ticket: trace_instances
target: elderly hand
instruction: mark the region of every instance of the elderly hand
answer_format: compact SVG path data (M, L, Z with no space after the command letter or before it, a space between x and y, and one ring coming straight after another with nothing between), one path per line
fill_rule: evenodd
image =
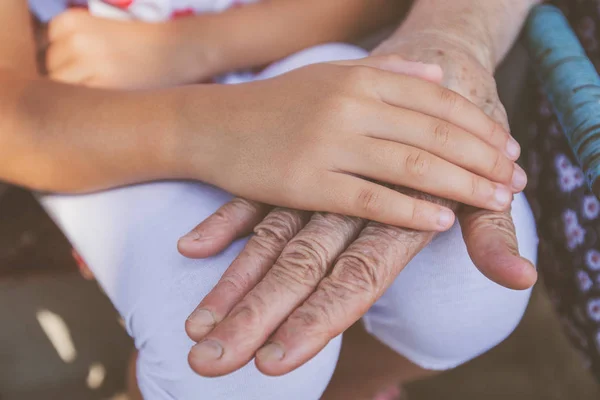
M494 66L490 61L491 57L487 48L477 47L445 32L427 31L423 32L417 31L404 34L398 38L389 40L380 45L373 53L378 55L389 54L400 54L409 60L439 64L444 72L444 85L471 100L489 115L510 131L505 109L499 99L493 74ZM517 241L510 211L498 212L491 212L470 207L461 206L457 213L467 248L472 260L479 270L490 279L509 288L520 289L528 288L534 284L537 278L535 267L527 260L519 256Z
M211 293L205 298L187 322L186 327L189 336L200 343L192 348L189 359L192 368L201 375L217 376L236 370L256 356L256 364L262 372L272 375L284 374L298 367L315 355L333 338L349 327L371 307L408 263L433 237L434 233L413 231L333 214L309 213L284 209L269 210L268 206L235 198L179 242L180 252L190 257L206 257L223 249L235 238L248 234L257 223L254 235ZM492 280L511 288L522 289L530 287L536 281L536 271L528 261L519 257L514 229L509 213L496 213L464 208L461 212L463 230L470 254L478 268ZM473 101L507 127L504 110L498 99L493 77L472 54L458 46L450 46L444 36L428 35L426 39L384 44L375 52L381 54L399 54L413 60L441 64L445 74L444 83ZM421 193L411 192L414 197L435 200ZM446 205L451 202L436 200Z

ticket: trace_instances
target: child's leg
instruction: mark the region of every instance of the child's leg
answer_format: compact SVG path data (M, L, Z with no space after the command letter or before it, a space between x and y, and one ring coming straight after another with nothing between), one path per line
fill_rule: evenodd
M220 255L206 260L189 260L178 254L176 245L179 237L205 218L231 197L218 189L198 183L167 182L141 185L82 196L46 196L41 200L92 270L96 278L123 317L139 351L137 370L139 386L146 400L224 399L231 400L314 400L318 399L328 383L336 363L340 345L340 338L335 339L313 360L290 374L276 378L265 377L251 363L242 369L226 377L207 379L196 375L187 365L187 355L193 343L185 334L184 327L186 318L213 286L244 245L244 241L238 241ZM365 52L357 48L345 45L326 45L306 50L265 70L264 74L284 72L295 67L316 62L363 57Z
M369 338L355 326L349 334L344 334L344 343L338 368L324 399L329 400L343 399L352 394L354 400L371 399L376 391L388 385L427 376L433 370L443 370L453 368L489 350L507 337L517 326L526 308L531 290L515 291L504 288L485 278L472 263L467 253L460 229L457 223L450 231L441 234L412 260L384 295L363 318L366 330L382 343ZM512 211L521 253L525 257L535 263L537 254L537 237L533 217L524 195L520 194L515 197Z

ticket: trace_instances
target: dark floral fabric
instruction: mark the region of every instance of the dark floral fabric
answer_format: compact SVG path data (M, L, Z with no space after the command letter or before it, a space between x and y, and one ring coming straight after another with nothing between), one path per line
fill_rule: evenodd
M587 187L581 170L576 162L554 114L543 93L538 89L535 94L535 108L531 115L525 146L525 161L530 180L526 192L536 218L540 238L539 267L551 297L569 334L595 376L600 380L600 203ZM548 2L562 9L597 69L600 67L600 0L556 0Z

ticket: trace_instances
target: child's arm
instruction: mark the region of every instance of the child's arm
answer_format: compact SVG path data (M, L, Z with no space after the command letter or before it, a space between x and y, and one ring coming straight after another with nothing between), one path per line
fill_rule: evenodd
M406 10L410 2L405 0L268 0L232 10L213 16L215 26L214 35L220 50L216 58L220 70L225 71L263 65L277 60L305 48L322 43L348 41L359 38L398 20L402 12ZM202 34L203 28L191 18L173 22L173 26L191 34L186 36L193 39L195 30ZM202 52L191 40L188 45L190 49Z
M140 94L95 90L56 83L37 76L32 25L26 0L2 0L0 6L0 75L0 179L39 190L66 191L85 191L153 179L168 178L174 138L182 136L186 129L193 131L178 119L177 108L182 101L180 94L169 92L163 95L159 93ZM203 91L208 87L195 88L199 95L195 105L200 106ZM204 114L197 114L193 123L204 126L201 120Z
M216 75L238 69L265 65L305 48L321 43L353 40L396 20L409 3L404 0L267 0L216 14L203 14L161 23L118 21L92 16L82 10L68 10L50 23L49 34L51 43L47 59L50 76L59 81L102 87L123 88L161 87L201 81Z
M31 35L25 43L10 44L12 37L5 34L0 75L0 179L42 190L87 191L157 179L186 178L202 180L248 198L292 208L339 213L417 229L445 230L454 222L450 210L397 193L362 177L405 186L481 207L504 209L511 201L510 188L521 191L523 180L511 181L515 171L513 161L518 155L505 146L509 135L471 103L438 85L402 74L411 72L422 78L440 79L441 71L435 66L433 75L422 65L411 64L394 58L371 58L352 62L312 65L275 78L242 85L198 85L158 91L119 92L64 85L35 77L34 60L17 45L32 50ZM30 34L24 2L9 1L0 6L0 25L15 17L15 36Z

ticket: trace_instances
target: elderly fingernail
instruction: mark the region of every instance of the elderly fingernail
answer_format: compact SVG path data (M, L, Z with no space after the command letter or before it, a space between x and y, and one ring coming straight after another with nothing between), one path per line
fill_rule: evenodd
M512 192L507 188L503 186L498 186L495 191L494 195L494 199L497 206L503 208L504 208L509 205L509 204L512 200Z
M220 344L213 340L206 340L193 346L190 353L193 358L198 361L212 361L217 360L221 358L223 354L223 349Z
M281 345L274 343L270 343L258 350L256 354L256 358L263 362L279 361L283 359L285 353Z
M196 309L188 318L188 323L186 327L188 334L194 338L205 335L213 328L216 323L216 320L211 312L205 309Z
M201 237L199 233L194 230L193 230L180 238L179 241L192 241L199 240Z
M515 164L515 165L512 177L512 189L516 190L517 191L522 191L525 187L527 184L527 176L525 172L519 165Z
M438 224L440 228L444 229L448 229L452 226L454 219L454 214L449 210L441 210L438 216Z
M520 145L518 143L514 138L510 137L506 145L506 152L509 157L514 160L518 159L520 155L521 149Z

